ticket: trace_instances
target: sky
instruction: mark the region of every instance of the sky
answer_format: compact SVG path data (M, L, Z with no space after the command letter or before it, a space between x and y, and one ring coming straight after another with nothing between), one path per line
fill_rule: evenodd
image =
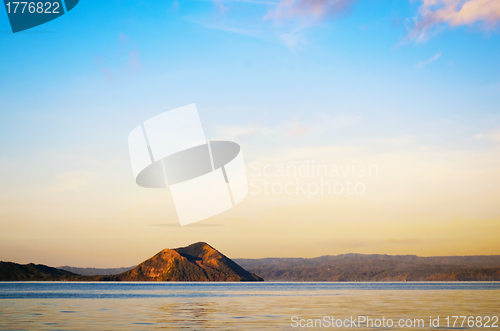
M176 1L82 0L71 12L40 26L13 35L6 12L0 8L0 261L84 267L123 267L137 264L165 248L175 248L203 240L231 258L304 257L350 253L379 254L413 254L422 256L500 254L500 65L500 2L493 0L186 0ZM241 145L247 168L249 194L240 204L221 214L188 226L180 227L169 189L145 189L134 184L126 137L135 126L157 114L195 102L208 139L234 141ZM327 193L325 181L338 191Z

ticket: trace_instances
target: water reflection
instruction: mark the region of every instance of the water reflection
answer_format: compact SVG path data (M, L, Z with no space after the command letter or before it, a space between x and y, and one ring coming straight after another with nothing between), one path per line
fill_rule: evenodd
M449 316L456 315L479 316L500 316L500 283L478 284L421 284L417 285L371 284L292 283L284 284L150 284L83 283L73 284L49 283L0 283L0 330L7 330L158 330L254 330L258 329L277 330L298 330L291 326L291 317L318 319L328 316L339 318L366 316L374 318L408 319L423 318L426 322L424 330L430 330L428 322L430 316Z

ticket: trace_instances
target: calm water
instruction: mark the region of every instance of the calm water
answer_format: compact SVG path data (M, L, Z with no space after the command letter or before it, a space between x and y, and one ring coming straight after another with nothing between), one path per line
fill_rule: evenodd
M500 317L500 282L476 283L302 283L147 283L103 282L95 283L51 282L0 282L0 330L156 330L160 329L183 330L204 330L208 329L225 330L294 330L307 328L294 327L302 318L304 326L308 319L322 319L322 328L316 322L317 329L331 329L325 326L324 317L344 320L364 316L373 320L391 319L395 324L402 319L414 323L415 319L423 319L426 324L418 330L447 329L445 316L479 316ZM430 328L429 316L435 317L440 316L440 328ZM483 329L475 326L467 327L466 322L462 329L470 330ZM362 323L357 329L375 329ZM392 327L382 327L377 329L401 329L396 324ZM297 323L292 323L292 316L297 316ZM454 329L460 329L460 318ZM343 327L335 327L334 329L350 329Z

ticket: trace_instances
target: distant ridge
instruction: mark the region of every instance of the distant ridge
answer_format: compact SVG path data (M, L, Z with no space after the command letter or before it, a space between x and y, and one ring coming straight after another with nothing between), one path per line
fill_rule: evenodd
M385 255L346 254L333 256L323 256L315 258L274 258L252 259L234 259L238 264L251 272L257 273L269 281L347 281L351 282L358 281L500 281L500 255L484 256L454 256L420 257L413 255Z
M101 275L83 275L42 265L31 264L23 265L10 262L0 262L0 281L37 281L44 280L69 281L217 281L245 281L262 280L257 274L269 281L420 281L500 281L500 255L480 256L454 256L420 257L413 255L377 255L349 254L311 258L284 258L238 259L231 260L206 243L200 242L186 247L163 250L151 258L131 269L118 274L107 275L103 273L116 269L97 269L91 268L93 273L101 272ZM73 270L84 269L88 268L74 268Z
M135 267L135 266L128 267L114 268L85 268L79 267L63 266L59 266L61 267L57 267L57 269L68 271L75 274L88 276L105 275L113 275L125 272Z

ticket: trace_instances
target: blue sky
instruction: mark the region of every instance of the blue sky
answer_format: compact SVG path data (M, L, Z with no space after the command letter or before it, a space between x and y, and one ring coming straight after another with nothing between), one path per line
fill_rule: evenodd
M216 121L225 120L242 123L255 120L265 112L275 121L281 121L292 115L306 115L312 111L331 113L350 113L372 117L388 116L410 121L459 117L470 125L484 125L480 119L486 117L490 126L498 125L498 118L491 123L499 102L498 81L500 66L496 60L499 49L499 38L494 30L482 31L478 27L462 26L455 28L441 27L442 32L423 42L405 40L418 9L418 2L394 1L366 1L355 3L349 11L341 15L312 22L295 21L278 23L262 19L275 5L233 1L214 3L210 1L183 1L178 3L165 1L117 1L95 2L87 0L78 5L78 10L47 24L17 35L5 33L1 35L1 112L3 117L21 121L30 129L48 116L47 131L65 130L65 117L81 124L108 116L128 117L130 125L157 112L193 101L202 107L222 110L223 117L210 112L210 118ZM20 130L3 120L2 132L11 136ZM0 21L2 31L10 31L5 12ZM298 41L283 41L285 34ZM224 107L235 109L228 115ZM238 111L243 106L253 110Z
M79 210L83 201L88 201L88 207L107 212L85 215L99 224L122 218L127 203L146 193L135 187L128 162L127 135L137 124L164 111L195 102L208 137L234 140L242 144L246 160L274 161L292 150L298 160L321 148L342 147L344 151L332 156L345 160L370 160L387 165L386 169L402 169L403 163L394 165L394 158L406 158L415 168L406 172L416 174L420 183L431 176L421 168L460 173L482 194L497 196L498 192L489 186L498 183L498 156L500 137L500 37L497 24L500 19L498 3L485 0L391 1L372 0L170 1L112 1L82 0L74 10L52 22L12 35L6 13L0 9L0 166L5 169L0 178L0 191L6 239L24 235L25 227L15 225L24 219L30 227L47 226L57 229L64 218L42 208L39 212L49 215L38 220L26 210L43 204L57 210L59 201L65 201L61 210ZM415 247L365 248L369 251L433 254L415 243ZM11 259L23 260L31 250L14 241L3 245L13 251ZM155 217L159 220L172 216L162 209L169 199L151 200L150 207L160 210ZM43 241L49 248L39 257L63 263L64 256L53 253L50 243ZM191 243L196 236L189 233L175 236L172 246ZM500 211L492 205L484 206L488 221L500 215ZM236 244L213 235L215 243L232 249ZM259 255L278 256L282 252L272 245ZM265 203L254 201L264 205L261 218L269 220L273 214ZM481 172L489 182L486 188L476 183ZM157 238L149 249L164 248L165 242ZM352 251L352 246L332 248L331 253ZM81 263L110 265L104 260L85 260ZM429 219L441 219L440 211L429 211ZM382 198L384 189L398 183L377 185ZM479 252L499 252L497 246L489 246ZM235 247L233 255L253 257ZM455 201L460 205L470 197L465 193ZM145 230L138 230L145 242L150 234ZM435 245L436 253L451 253ZM400 218L409 219L413 214L409 211ZM284 247L293 243L291 239L280 243ZM222 223L231 221L222 218L211 221ZM395 201L381 198L390 207ZM448 241L459 242L459 234ZM311 248L309 255L322 253ZM472 6L466 15L460 10ZM52 196L46 192L59 192L60 196ZM64 232L64 237L75 240L69 233ZM487 8L488 15L476 8ZM485 162L471 164L471 159ZM314 245L311 239L303 245Z

